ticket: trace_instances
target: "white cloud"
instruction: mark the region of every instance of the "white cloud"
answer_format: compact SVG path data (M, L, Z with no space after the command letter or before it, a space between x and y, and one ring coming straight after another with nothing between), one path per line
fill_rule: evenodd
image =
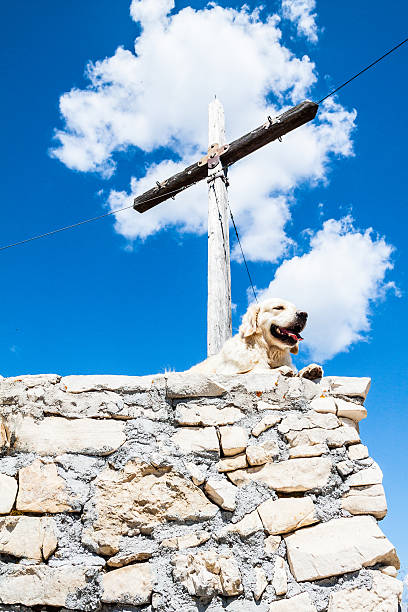
M313 12L316 6L316 0L282 0L282 8L283 16L293 22L297 27L297 31L299 35L303 35L312 42L317 42L317 26L315 20L317 15Z
M260 299L276 296L283 296L297 304L300 309L308 311L309 320L304 333L305 343L312 358L321 361L331 358L339 352L344 351L353 343L364 338L370 327L370 316L372 304L383 298L389 289L395 289L394 284L385 282L385 273L393 267L391 260L393 249L383 238L374 237L371 229L361 232L353 227L350 217L339 220L331 219L325 222L322 229L312 236L310 242L310 251L302 256L283 261L269 287L260 293Z
M139 21L144 26L154 26L158 21L161 22L165 21L168 14L175 6L174 0L152 0L148 1L144 0L132 0L130 8L130 14L134 21Z
M143 30L135 43L135 53L119 47L113 56L88 65L86 75L90 82L86 89L73 89L60 97L60 109L66 127L56 132L57 147L51 152L70 168L82 171L98 171L110 176L114 170L113 153L134 145L148 152L164 145L184 154L205 149L207 137L207 105L215 92L225 105L229 135L233 138L254 127L265 119L265 113L274 112L266 103L265 96L270 93L280 102L284 95L289 103L299 101L315 81L314 65L307 56L297 57L281 43L277 15L271 15L263 22L257 12L250 13L246 8L236 10L214 6L196 11L188 7L169 17L164 16L173 2L162 0L140 0L131 4L131 14L142 22Z

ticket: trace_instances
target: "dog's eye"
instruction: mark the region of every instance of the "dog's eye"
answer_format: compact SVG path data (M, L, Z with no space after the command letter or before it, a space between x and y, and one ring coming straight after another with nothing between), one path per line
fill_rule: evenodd
M273 308L276 310L282 310L285 308L282 306L277 306Z

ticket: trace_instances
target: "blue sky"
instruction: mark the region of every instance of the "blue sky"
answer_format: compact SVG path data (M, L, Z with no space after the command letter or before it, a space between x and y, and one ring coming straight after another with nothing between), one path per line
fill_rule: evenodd
M194 48L194 37L181 40L183 28L199 32L205 27L203 2L177 2L167 23L164 9L151 20L142 3L135 8L134 19L144 18L143 27L129 16L129 0L91 0L67 3L44 0L38 3L17 1L3 5L1 127L3 136L1 245L99 214L129 200L132 191L150 185L156 173L181 166L205 149L207 91L222 87L230 139L262 123L269 104L276 111L305 97L316 99L404 38L408 6L402 1L390 2L387 12L379 1L316 2L316 29L301 31L288 19L266 26L268 16L282 13L280 2L267 2L258 16L245 17L235 3L219 2L211 31L225 26L225 44L233 46L239 13L243 35L236 53L223 53L221 68L212 83L204 57ZM340 92L327 122L322 114L313 130L271 146L269 151L231 172L231 200L257 289L266 290L279 267L280 273L269 291L283 291L314 313L309 329L309 354L304 348L302 366L308 355L327 358L324 367L328 374L372 376L373 382L367 401L368 419L361 427L363 440L383 470L389 511L382 528L398 548L403 566L408 567L408 546L405 525L407 478L404 466L408 428L405 410L408 387L405 364L406 286L406 122L404 104L407 94L408 45ZM2 278L0 330L0 373L5 376L39 372L144 374L170 369L182 370L205 357L206 342L206 197L205 186L179 202L170 200L141 227L137 212L100 221L0 253ZM89 81L84 72L87 63L112 58L120 45L127 51L124 70L108 61L101 68L103 83L95 98L97 107L87 116L82 104ZM248 278L240 261L232 261L232 293L235 330L247 305ZM78 141L78 131L62 151L54 138L56 129L73 136L66 120L78 126L97 126ZM122 112L116 124L99 102L118 93ZM170 76L181 85L164 88L169 72L163 59L181 50L176 72ZM111 131L102 135L102 162L93 149L103 120L100 111ZM60 116L59 98L76 87L65 118ZM135 39L142 34L143 50L137 67L132 56ZM129 115L123 115L123 87L130 78ZM200 46L210 58L215 46L206 37ZM301 91L294 95L287 77L290 70ZM234 25L228 21L227 7L237 9ZM133 67L145 76L132 84ZM156 59L148 55L151 46L159 50ZM250 70L244 67L247 56L254 61ZM89 147L85 163L78 153ZM160 44L168 45L160 57Z

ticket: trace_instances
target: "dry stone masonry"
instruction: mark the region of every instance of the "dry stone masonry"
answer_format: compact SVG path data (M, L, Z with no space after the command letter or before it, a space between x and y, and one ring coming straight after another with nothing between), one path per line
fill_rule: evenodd
M396 551L377 523L387 512L381 471L360 439L359 421L368 415L363 405L371 382L366 378L327 377L314 382L293 376L284 368L262 373L209 378L190 373L138 377L126 376L75 376L39 375L0 379L0 610L28 612L51 610L177 612L397 612L403 585L396 578L399 563Z

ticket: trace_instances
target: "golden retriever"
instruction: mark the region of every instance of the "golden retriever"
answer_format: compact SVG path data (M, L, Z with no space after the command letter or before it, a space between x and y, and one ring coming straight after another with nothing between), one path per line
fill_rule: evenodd
M257 304L251 305L244 316L238 334L227 340L219 353L192 367L190 371L200 372L207 375L214 374L230 375L246 373L252 371L262 371L283 366L287 366L296 372L291 359L290 353L297 354L299 349L299 342L303 339L301 333L305 327L308 316L306 312L299 311L294 304L279 298L272 298ZM299 376L306 378L315 379L323 376L322 367L315 364L311 364L299 372Z

